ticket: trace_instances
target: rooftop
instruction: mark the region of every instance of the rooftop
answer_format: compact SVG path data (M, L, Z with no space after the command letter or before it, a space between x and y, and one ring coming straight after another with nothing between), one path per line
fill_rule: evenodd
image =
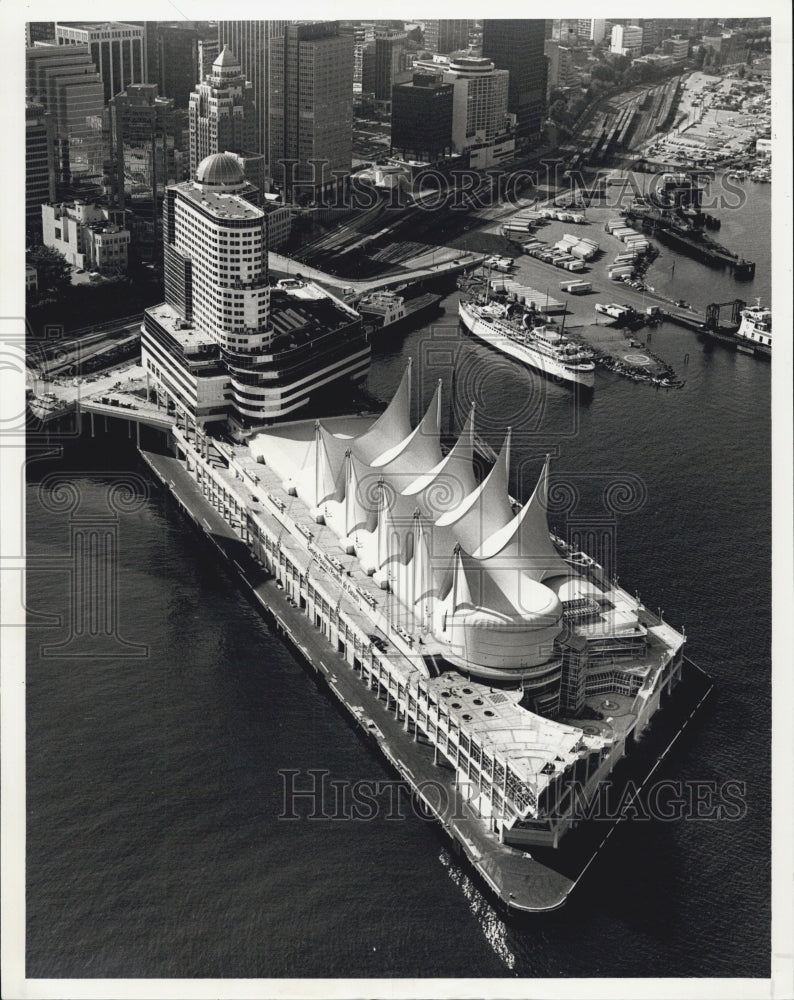
M233 193L225 193L221 191L210 191L191 181L186 181L175 186L182 195L208 210L219 219L225 218L255 220L264 218L265 212Z
M211 347L217 347L216 341L210 334L191 324L187 323L169 303L161 303L146 310L180 345L186 354L204 352Z

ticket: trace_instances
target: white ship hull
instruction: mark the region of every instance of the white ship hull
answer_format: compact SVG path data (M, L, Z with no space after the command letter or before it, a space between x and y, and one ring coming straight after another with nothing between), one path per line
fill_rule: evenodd
M590 387L594 385L594 369L578 370L513 339L508 335L507 330L498 319L486 319L476 314L462 299L459 303L459 315L462 322L472 334L501 352L544 374L570 382Z

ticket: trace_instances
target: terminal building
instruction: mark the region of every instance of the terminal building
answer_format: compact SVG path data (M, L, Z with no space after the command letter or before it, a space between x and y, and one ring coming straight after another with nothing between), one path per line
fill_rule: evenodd
M217 153L200 162L194 179L166 189L163 224L164 241L165 303L145 310L142 334L142 361L150 383L187 424L229 421L233 429L242 430L271 423L304 408L318 392L363 378L370 365L370 349L357 312L316 285L296 280L281 282L272 288L268 273L268 212L242 197L248 185L238 157Z
M361 679L433 751L435 763L455 770L458 788L483 822L506 844L554 846L578 820L572 796L592 797L681 677L685 638L606 576L592 558L548 531L546 507L550 484L547 458L532 496L521 505L508 494L509 436L492 468L481 479L474 473L474 408L450 450L440 444L441 385L415 428L410 420L411 366L381 417L353 416L294 422L251 434L223 472L210 466L199 439L195 446L175 432L204 493L229 516L264 567ZM256 498L247 500L246 482L254 484Z

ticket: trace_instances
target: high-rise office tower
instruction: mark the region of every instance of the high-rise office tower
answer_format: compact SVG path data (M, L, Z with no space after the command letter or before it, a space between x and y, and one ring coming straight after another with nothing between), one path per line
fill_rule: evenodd
M464 55L451 61L443 76L444 82L453 85L452 143L454 151L467 154L471 165L478 168L491 166L513 154L515 147L515 136L508 126L509 73L496 67L489 59Z
M563 89L574 85L576 80L576 71L572 52L570 48L553 39L545 40L545 52L548 63L548 74L547 95L554 89Z
M546 111L546 96L547 65L544 53L544 43L546 35L546 21L534 19L502 19L483 21L482 56L493 61L496 67L509 71L508 111L517 115L517 138L531 144L540 138Z
M252 149L267 158L269 150L268 128L269 123L270 44L272 39L283 37L285 27L289 22L284 20L250 21L218 21L218 37L221 49L225 44L237 55L244 75L252 84L256 111L255 131Z
M176 24L159 25L156 38L157 52L157 76L148 82L158 84L160 94L166 98L172 98L176 107L187 107L190 95L197 82L204 78L199 74L198 61L199 32L194 28Z
M663 37L664 22L660 19L639 19L638 24L642 29L642 53L652 52L661 44Z
M109 105L112 163L112 195L117 207L131 209L136 217L136 242L153 250L157 249L159 221L165 187L180 180L186 175L186 158L181 151L182 144L179 123L174 111L174 100L159 95L157 84L133 84L123 93L115 96Z
M252 151L256 126L253 87L244 75L238 57L225 45L214 62L210 75L197 84L189 100L190 160L190 174L193 178L199 163L209 155L226 151L240 153Z
M374 45L374 91L375 100L389 102L392 95L392 88L396 83L405 82L410 78L410 74L406 74L404 69L405 47L407 36L406 32L388 28L377 30Z
M594 44L598 44L602 42L605 36L606 30L606 23L605 19L578 19L576 23L577 25L577 33L580 41L589 41Z
M41 104L52 116L56 150L56 182L63 188L69 188L74 182L81 181L96 188L95 194L100 194L106 153L103 120L105 108L103 83L86 45L42 45L26 49L27 100Z
M429 20L425 21L424 36L424 48L431 52L446 54L466 49L468 45L469 27L469 20Z
M103 81L104 101L108 102L114 95L124 90L129 84L145 82L147 72L144 41L144 25L116 22L78 22L72 23L58 22L54 28L57 45L88 45L91 57Z
M373 95L376 101L388 103L391 99L392 89L395 84L409 81L411 77L410 71L405 71L405 58L407 34L403 31L387 28L378 28L375 33L375 40L364 46L362 60L362 91Z
M270 64L270 167L272 175L283 185L288 198L301 194L309 198L318 198L343 185L352 165L353 69L354 35L349 32L341 32L337 21L288 24L283 37L271 41Z
M41 243L41 205L56 199L55 177L55 139L53 118L40 103L27 103L26 108L25 124L26 158L26 236L29 241Z
M623 55L633 59L641 54L643 39L643 29L637 25L614 25L612 29L610 51L613 53Z
M411 82L399 84L393 87L391 117L391 153L406 159L434 163L450 155L452 150L453 97L454 85L443 81L441 73L415 72Z

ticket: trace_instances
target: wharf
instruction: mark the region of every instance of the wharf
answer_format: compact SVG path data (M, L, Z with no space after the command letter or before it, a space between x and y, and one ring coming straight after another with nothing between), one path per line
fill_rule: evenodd
M562 907L623 817L623 811L603 822L588 822L568 834L561 847L532 849L534 854L503 844L466 802L452 769L438 763L431 744L408 730L342 654L338 653L303 611L293 603L256 558L236 530L242 527L225 505L226 479L235 480L232 471L226 468L220 451L212 463L221 495L215 495L217 507L207 499L183 460L138 448L144 462L234 571L282 636L288 640L369 739L374 739L384 756L404 781L427 817L435 819L452 840L457 854L466 858L506 910L535 915ZM673 699L675 714L664 723L670 708L643 738L644 753L636 791L626 808L631 806L709 692L702 672L687 661L683 686L692 696L684 706L683 699ZM233 488L238 495L242 488L238 480ZM402 656L396 648L389 655Z
M625 213L628 223L641 222L643 231L678 251L712 266L719 266L729 268L737 279L750 280L755 276L755 263L738 256L696 230L691 233L684 232L664 220L657 211L643 212L636 209L630 209Z

